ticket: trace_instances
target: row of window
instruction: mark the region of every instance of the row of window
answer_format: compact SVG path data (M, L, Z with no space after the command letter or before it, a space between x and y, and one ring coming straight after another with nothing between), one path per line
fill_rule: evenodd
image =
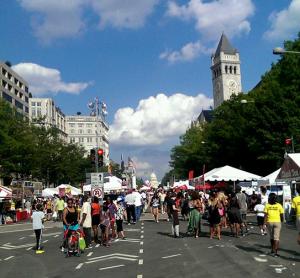
M37 117L41 117L42 116L42 112L41 108L32 108L31 110L31 114L33 118Z
M4 92L2 92L2 95L3 99L13 104L13 100L12 96L11 96L8 94ZM15 99L14 98L14 103L15 107L19 108L19 109L23 110L24 106L22 103ZM28 113L29 111L28 107L26 105L25 107L25 112Z
M98 142L98 138L88 137L82 137L78 138L70 137L69 141L71 142L69 143L86 143L84 142L89 143ZM100 141L99 139L100 143L102 141L100 137Z
M4 88L12 93L16 94L14 95L21 99L25 100L26 104L27 102L28 104L29 98L21 92L16 89L10 84L4 80L3 79L1 83Z
M85 134L83 133L92 134L93 132L94 131L90 129L86 130L86 131L85 133L83 129L79 129L78 132L78 134ZM76 130L75 129L71 129L70 132L71 134L75 134L76 132ZM94 132L97 133L97 131Z
M237 73L237 66L233 66L229 65L231 66L226 65L224 69L225 69L225 74L232 74L236 75ZM215 78L221 75L222 73L222 71L220 67L216 69L213 72Z
M91 123L84 124L82 123L78 123L77 126L82 128L83 127L92 128L93 126L93 124ZM69 127L76 127L76 124L74 123L69 123ZM96 124L95 127L97 126Z
M41 102L31 102L31 106L36 106L41 107Z
M22 89L24 89L28 94L28 87L24 85L21 81L19 81L16 77L12 76L12 74L6 70L7 69L2 68L2 75L4 76L11 81L15 83L15 85L16 85Z

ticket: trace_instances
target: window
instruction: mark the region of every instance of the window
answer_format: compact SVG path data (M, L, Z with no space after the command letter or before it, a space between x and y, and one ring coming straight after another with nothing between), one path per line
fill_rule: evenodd
M78 132L79 134L83 134L83 130L81 129L79 129Z
M79 142L82 143L84 142L84 138L79 138Z
M69 123L69 127L75 127L75 124L73 123Z
M90 143L92 142L92 137L87 137L87 142Z
M23 104L16 100L15 101L15 106L18 108L23 110Z
M89 128L87 131L88 134L91 134L92 132L91 128L90 130Z
M229 69L230 74L232 74L232 66L230 66Z
M41 117L42 115L42 113L41 108L37 108L37 117Z
M74 131L76 130L72 129L71 128L70 133L74 134L76 132Z
M26 95L25 97L25 102L28 103L29 101L29 99Z
M12 103L12 97L4 92L2 92L2 95L3 99L4 99L9 102Z
M36 106L36 103L35 102L31 102L31 106Z
M90 128L94 125L91 124L86 124L86 127Z
M2 74L5 75L6 75L7 71L3 68L2 69Z
M36 109L34 108L32 108L31 115L32 113L32 117L36 117Z
M228 66L226 64L225 68L225 72L227 75L228 71Z
M75 143L75 138L71 137L70 139L70 143Z
M25 112L28 113L29 113L29 109L26 105L25 107Z
M234 66L234 74L238 73L237 72L237 68L238 67Z
M41 106L41 102L37 102L36 105L37 106Z
M83 127L83 124L79 123L81 124L78 124L78 127Z
M25 86L25 92L29 93L28 92L28 88L29 87Z

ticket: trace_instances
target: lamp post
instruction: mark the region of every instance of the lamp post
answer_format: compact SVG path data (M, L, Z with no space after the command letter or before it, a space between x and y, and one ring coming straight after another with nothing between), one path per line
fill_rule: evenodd
M290 54L300 54L300 51L292 51L286 50L280 47L276 47L273 49L273 53L274 55L278 55L287 54L285 53Z

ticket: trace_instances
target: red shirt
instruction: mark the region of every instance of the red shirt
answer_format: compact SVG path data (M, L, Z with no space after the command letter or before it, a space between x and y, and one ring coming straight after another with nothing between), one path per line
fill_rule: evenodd
M91 205L92 211L92 216L96 215L100 215L100 205L96 203L92 203Z

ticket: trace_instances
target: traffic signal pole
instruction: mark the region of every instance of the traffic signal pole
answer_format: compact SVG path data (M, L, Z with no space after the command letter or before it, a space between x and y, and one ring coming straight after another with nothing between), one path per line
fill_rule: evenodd
M95 151L95 170L97 174L99 172L98 159L98 147Z

